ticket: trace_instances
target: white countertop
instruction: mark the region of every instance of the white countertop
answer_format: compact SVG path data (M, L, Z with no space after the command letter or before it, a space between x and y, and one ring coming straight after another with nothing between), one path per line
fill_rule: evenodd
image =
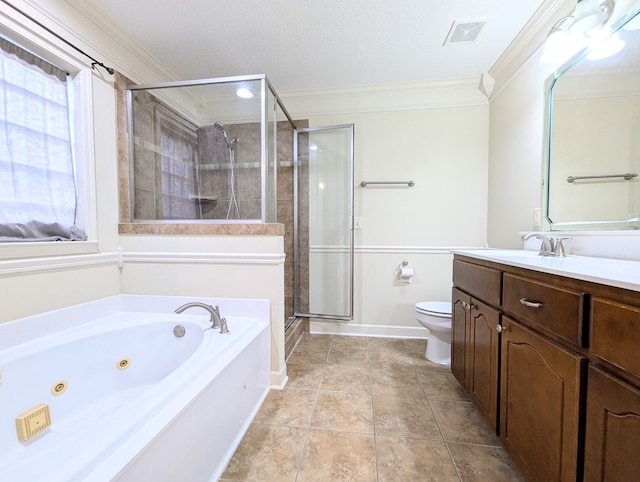
M474 250L454 250L453 253L480 259L567 277L626 289L640 292L640 261L635 261L569 255L565 257L551 257L539 256L537 251L525 250L476 249Z

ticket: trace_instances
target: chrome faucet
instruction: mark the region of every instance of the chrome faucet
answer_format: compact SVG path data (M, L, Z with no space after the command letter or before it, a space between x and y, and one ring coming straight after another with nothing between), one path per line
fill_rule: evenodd
M540 239L541 243L539 254L541 256L566 257L563 241L572 239L569 237L557 237L559 238L549 237L540 233L528 233L522 236L522 240L525 241L533 237Z
M189 308L198 307L202 308L206 310L210 313L210 321L212 324L212 329L222 325L222 320L224 320L224 325L226 325L226 321L224 318L221 320L219 309L217 305L214 307L211 305L199 302L191 302L183 305L179 307L175 310L175 313L180 314Z

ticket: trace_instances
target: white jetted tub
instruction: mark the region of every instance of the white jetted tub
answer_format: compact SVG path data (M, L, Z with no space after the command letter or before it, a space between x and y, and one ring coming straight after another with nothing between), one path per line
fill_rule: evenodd
M239 443L269 390L269 301L120 295L0 325L0 481L34 481L198 481L217 480ZM229 334L220 334L218 329L211 329L208 312L200 308L193 308L179 315L172 312L179 306L193 300L219 306L221 314L228 319Z

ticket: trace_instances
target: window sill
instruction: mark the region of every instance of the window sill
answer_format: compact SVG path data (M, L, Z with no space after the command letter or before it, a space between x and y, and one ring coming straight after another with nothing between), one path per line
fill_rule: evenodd
M53 242L28 242L6 243L0 243L0 260L49 257L89 254L94 254L99 253L98 241L55 241Z

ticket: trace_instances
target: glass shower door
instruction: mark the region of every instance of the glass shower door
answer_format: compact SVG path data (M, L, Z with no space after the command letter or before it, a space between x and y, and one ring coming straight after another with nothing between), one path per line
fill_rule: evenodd
M296 129L294 139L294 309L296 316L342 320L353 320L353 203L354 125L342 125L316 128Z

